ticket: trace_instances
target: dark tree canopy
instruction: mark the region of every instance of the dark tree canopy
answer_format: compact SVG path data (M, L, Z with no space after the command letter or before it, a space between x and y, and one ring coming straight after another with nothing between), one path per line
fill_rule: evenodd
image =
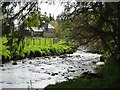
M3 35L7 35L12 32L14 31L14 20L17 19L19 23L19 26L22 25L22 24L27 17L29 16L30 12L34 12L32 11L37 12L38 12L39 14L40 10L38 7L38 2L3 2L1 3L2 11L4 17L2 21L4 21L2 23L3 29L2 27ZM20 6L19 8L20 8L17 13L15 12L14 11L15 8L17 7Z
M101 46L103 47L103 51L105 51L109 53L113 59L118 60L120 59L120 24L120 2L78 2L75 4L68 4L65 9L65 12L58 18L60 19L62 23L62 27L64 32L69 39L71 40L80 42L80 44L84 44L91 43L92 41L92 45L96 45L99 48ZM65 32L69 32L67 33ZM72 10L73 9L75 10Z

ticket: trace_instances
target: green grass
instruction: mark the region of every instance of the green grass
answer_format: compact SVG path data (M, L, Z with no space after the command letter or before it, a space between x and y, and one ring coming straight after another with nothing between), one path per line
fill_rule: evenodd
M2 44L2 52L1 50L0 55L4 58L1 60L5 60L3 62L8 60L13 59L15 60L24 58L29 57L36 57L48 55L57 55L67 53L72 51L72 50L71 46L66 44L67 43L61 40L57 42L54 40L52 39L54 38L40 38L36 37L32 38L25 38L24 41L24 47L20 52L20 46L22 46L22 44L21 42L19 46L18 47L15 41L18 39L14 39L14 44L13 42L11 47L10 45L10 47L5 45L6 41L7 43L7 38L3 37L2 38L2 42L0 44ZM11 48L11 52L10 50Z

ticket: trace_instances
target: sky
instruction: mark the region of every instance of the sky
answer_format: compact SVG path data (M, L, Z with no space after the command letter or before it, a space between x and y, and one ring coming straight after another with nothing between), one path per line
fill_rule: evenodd
M69 2L67 1L71 2L75 2L75 0L39 0L39 4L38 4L41 9L41 14L45 14L46 11L48 17L50 13L52 17L53 15L54 17L55 20L57 16L61 14L64 10L64 7L65 3L60 4L62 3L60 2ZM19 3L18 6L14 9L14 13L17 13L18 12L20 8L19 7ZM17 25L18 21L17 19L13 22ZM21 3L20 7L22 5ZM25 13L27 12L25 11L24 11ZM48 3L48 1L49 1L49 2ZM47 2L47 3L46 4L46 2ZM51 4L51 2L52 2L52 3Z
M59 3L52 4L50 5L51 4L41 3L43 4L39 4L39 6L41 9L41 14L44 14L46 11L48 17L50 13L53 17L54 15L55 20L56 18L56 17L64 11L64 5L63 5Z
M55 17L60 14L64 11L64 6L66 2L75 2L75 0L38 0L39 2L39 4L38 4L41 9L41 13L44 14L46 12L48 16L51 12L51 15L55 15L53 16ZM17 6L14 11L16 14L19 10L19 4L18 7ZM61 5L61 2L65 2L63 3ZM46 2L47 2L47 3L46 4ZM22 5L22 4L21 3L21 5Z
M49 16L49 14L51 14L51 16L54 16L54 19L56 19L56 17L64 11L64 5L59 3L59 2L55 2L55 4L52 3L52 4L50 5L50 3L45 3L46 1L44 0L44 2L41 3L41 0L39 0L39 4L38 4L41 9L41 14L45 14L45 11L47 13L47 16ZM19 4L17 5L17 7L14 9L14 14L19 12L20 9ZM14 20L14 22L16 26L18 24L18 20L16 19ZM23 13L26 13L26 11L23 12ZM12 7L12 5L8 7ZM20 5L21 6L22 4ZM47 0L48 1L48 0ZM54 1L54 0L53 0Z
M39 1L39 6L41 8L41 13L44 14L46 11L47 15L49 16L50 13L53 16L54 15L54 18L56 19L56 17L64 11L64 6L66 4L66 2L75 2L76 0L38 0ZM45 3L47 1L48 3ZM64 3L61 3L61 2L64 2ZM52 2L52 3L51 3ZM50 5L51 4L51 5Z
M64 5L59 4L61 3L50 4L52 5L45 3L41 3L41 5L39 1L39 4L38 4L41 9L41 14L45 14L46 11L48 17L50 13L52 17L53 15L55 20L56 18L56 17L64 11ZM19 9L20 9L19 6L19 5L14 9L14 13L18 13ZM19 20L15 19L14 23L17 27L18 22L18 21ZM26 11L25 10L25 12L26 12Z

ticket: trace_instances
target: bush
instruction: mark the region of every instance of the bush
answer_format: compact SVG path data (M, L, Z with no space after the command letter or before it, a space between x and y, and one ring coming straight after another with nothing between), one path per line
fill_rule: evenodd
M54 44L52 44L53 40L49 38L50 39L39 38L35 37L34 40L34 45L33 42L32 38L25 38L24 43L25 44L23 49L21 49L22 44L21 42L19 46L15 43L17 42L12 43L12 49L10 46L6 46L5 44L7 41L8 40L4 37L1 37L5 40L4 41L2 44L2 53L0 53L3 57L3 59L1 60L10 59L8 60L13 59L15 60L24 58L29 57L36 57L48 55L58 55L62 54L67 53L70 51L72 51L72 50L71 46L68 46L67 43L61 40L58 42ZM18 39L13 40L15 41ZM11 49L12 51L9 50Z

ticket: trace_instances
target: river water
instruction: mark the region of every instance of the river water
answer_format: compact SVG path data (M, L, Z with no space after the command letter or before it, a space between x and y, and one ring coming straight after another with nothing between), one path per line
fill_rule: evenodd
M4 67L0 67L0 89L5 88L26 88L30 87L35 88L44 88L48 85L50 84L54 84L59 82L68 81L66 80L75 78L84 72L91 71L91 72L95 72L94 69L95 66L96 68L96 64L92 62L94 61L98 62L100 60L100 56L102 55L96 54L88 53L84 51L83 52L83 48L79 48L77 51L72 54L67 54L58 56L54 56L38 57L31 59L26 58L26 59L20 61L20 60L17 61L17 65L12 65L12 62L7 63L2 66ZM24 64L23 62L24 60Z

